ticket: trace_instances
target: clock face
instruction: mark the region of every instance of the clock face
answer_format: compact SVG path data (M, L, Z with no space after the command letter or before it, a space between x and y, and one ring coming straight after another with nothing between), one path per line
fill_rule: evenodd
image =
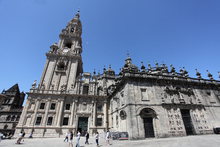
M66 53L70 50L68 49L63 49L63 52Z

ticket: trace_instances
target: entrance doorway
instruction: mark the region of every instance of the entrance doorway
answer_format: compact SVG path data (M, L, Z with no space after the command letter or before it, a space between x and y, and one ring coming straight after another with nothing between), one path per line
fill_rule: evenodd
M190 113L191 112L187 109L181 109L181 113L182 117L186 132L187 135L194 135L194 129L191 118Z
M155 137L154 134L153 122L153 118L151 117L147 118L143 118L144 122L145 136L145 138L154 137Z
M155 137L154 130L153 122L153 118L157 117L156 116L156 115L155 111L149 108L147 108L143 109L140 113L140 115L143 120L144 130L145 134L145 138Z
M88 129L88 117L79 117L78 124L78 131L80 131L82 136L84 136L86 132Z

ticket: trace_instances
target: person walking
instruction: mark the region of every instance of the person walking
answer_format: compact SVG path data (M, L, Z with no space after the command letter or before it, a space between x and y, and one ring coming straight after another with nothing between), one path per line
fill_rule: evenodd
M80 147L79 140L80 142L80 136L81 134L79 130L77 134L76 147Z
M25 132L23 130L22 137L24 143Z
M85 144L89 144L88 140L89 138L89 133L87 131L85 135L86 139Z
M22 139L23 134L22 130L19 134L19 136L16 143L19 144L20 144Z
M99 146L99 133L97 131L95 137L97 146Z
M69 142L69 147L73 147L73 133L72 130L69 134L68 132Z
M66 140L68 143L68 137L70 133L68 132L67 131L64 139L64 143Z
M107 130L105 139L106 139L107 146L108 145L110 145L110 134L109 130Z
M4 134L0 133L0 142L1 142L3 135Z

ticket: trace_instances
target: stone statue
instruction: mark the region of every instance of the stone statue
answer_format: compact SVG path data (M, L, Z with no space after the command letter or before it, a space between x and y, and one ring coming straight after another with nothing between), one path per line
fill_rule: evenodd
M210 80L214 80L213 77L213 75L207 70L206 70L208 74L208 76Z
M43 91L45 89L45 85L46 84L42 83L41 88Z
M32 89L36 89L37 82L36 84L37 79L36 81L35 79L32 85Z

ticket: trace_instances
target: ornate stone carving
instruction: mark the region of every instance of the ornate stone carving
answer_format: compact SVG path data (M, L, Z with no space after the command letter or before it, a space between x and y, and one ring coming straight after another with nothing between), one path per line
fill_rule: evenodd
M37 84L35 79L32 85L32 89L36 89Z

